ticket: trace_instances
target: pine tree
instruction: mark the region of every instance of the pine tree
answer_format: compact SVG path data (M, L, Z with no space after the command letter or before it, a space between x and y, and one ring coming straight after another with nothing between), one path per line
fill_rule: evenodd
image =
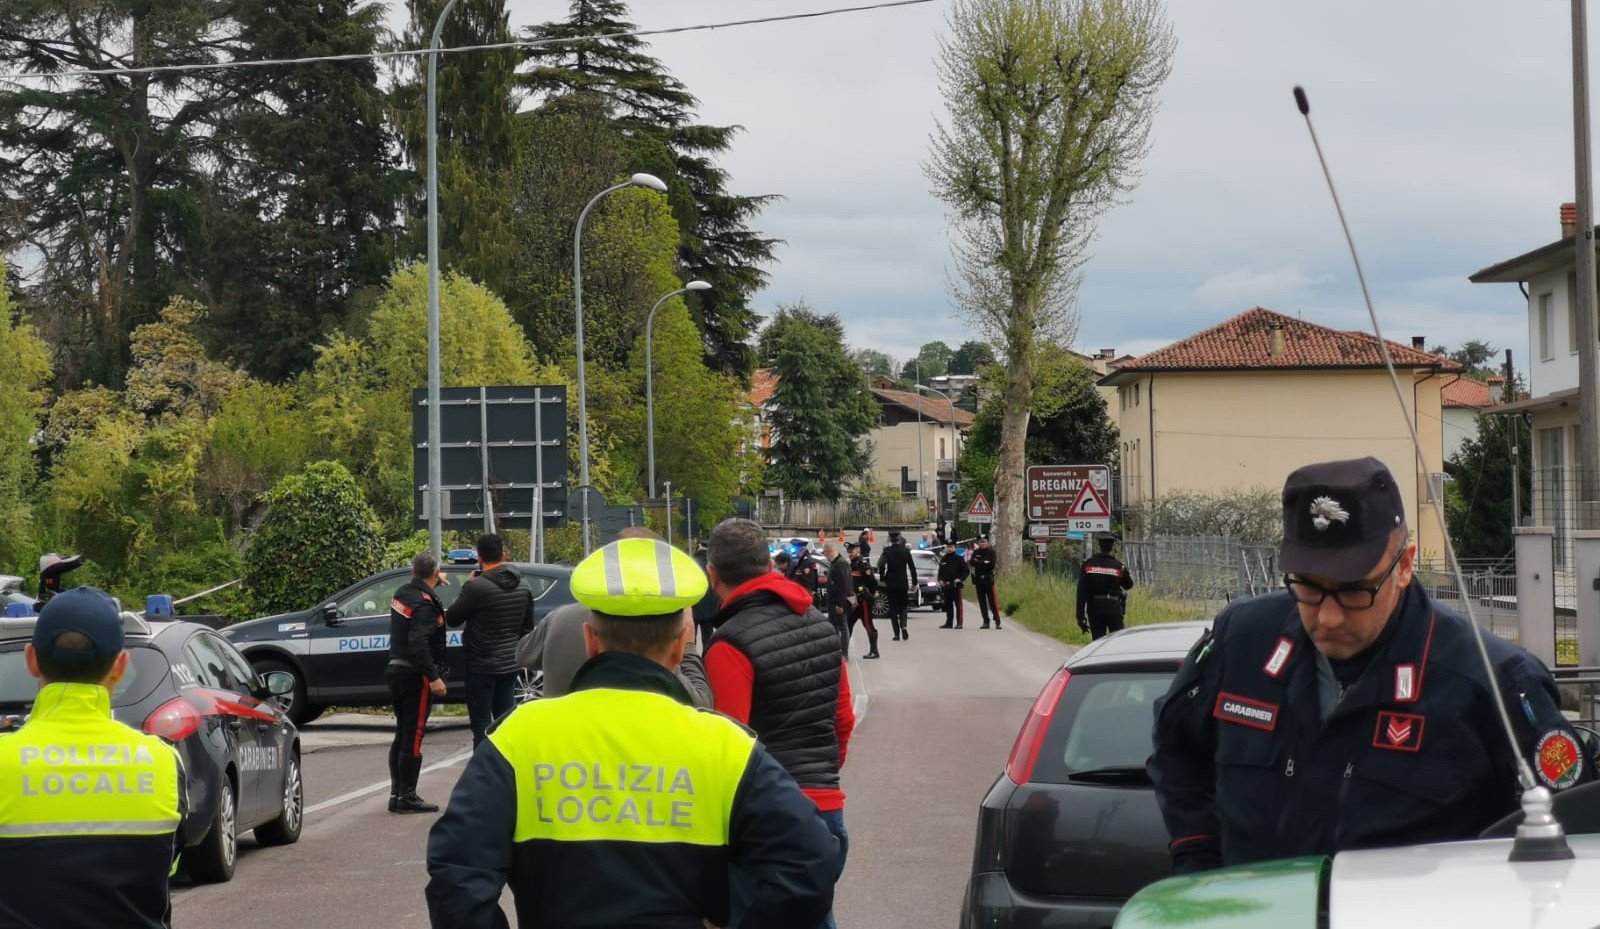
M276 379L306 369L314 358L314 348L342 318L353 295L382 284L391 269L401 181L385 121L376 67L368 60L239 71L238 106L228 114L235 151L218 172L208 224L207 292L220 328L230 336L220 347L260 376ZM379 47L382 8L350 0L241 0L236 7L243 57L257 59L369 53Z
M842 338L842 324L835 314L818 314L804 306L781 307L761 335L761 353L779 379L771 401L772 461L765 474L766 482L802 500L839 500L848 484L861 476L870 463L869 453L859 440L877 424L878 410L867 389L863 372L846 353Z
M602 100L615 126L629 142L629 169L660 174L672 189L669 197L680 228L679 263L683 279L702 279L713 285L711 290L691 295L688 303L700 329L709 367L729 373L747 375L753 362L747 343L757 320L747 301L768 279L761 267L771 261L777 241L750 230L748 224L772 196L737 196L726 190L727 174L712 159L729 148L738 127L714 127L694 123L695 97L646 52L647 44L635 36L567 42L528 50L527 58L533 67L522 76L522 85L540 99L543 109L561 111L587 97ZM632 31L624 0L571 0L569 18L528 29L531 40L570 39Z

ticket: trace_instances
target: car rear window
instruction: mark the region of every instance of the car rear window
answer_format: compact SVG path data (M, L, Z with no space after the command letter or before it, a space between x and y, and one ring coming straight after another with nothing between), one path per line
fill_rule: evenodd
M1032 779L1037 782L1066 783L1076 775L1142 768L1151 753L1155 701L1168 690L1174 671L1104 671L1073 674L1063 694L1043 743Z
M119 707L134 704L146 699L168 672L168 663L162 653L154 647L129 644L130 659L126 671L112 694L112 706ZM40 683L28 672L22 648L0 651L0 705L8 708L31 706L37 695Z

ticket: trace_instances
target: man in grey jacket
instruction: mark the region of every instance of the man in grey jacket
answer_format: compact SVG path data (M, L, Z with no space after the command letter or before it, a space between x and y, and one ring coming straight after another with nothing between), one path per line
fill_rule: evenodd
M558 608L547 615L529 635L524 636L517 646L515 660L520 668L543 672L543 696L547 698L560 696L570 692L573 678L579 667L588 659L583 632L584 623L591 614L587 607L575 603ZM698 627L675 673L685 687L697 708L713 708L713 697L698 644ZM618 539L638 538L661 539L656 533L646 527L630 527L619 532Z

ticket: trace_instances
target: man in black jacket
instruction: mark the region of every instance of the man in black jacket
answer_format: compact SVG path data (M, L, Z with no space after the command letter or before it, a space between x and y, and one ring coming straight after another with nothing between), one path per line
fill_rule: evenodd
M444 608L434 589L444 581L436 554L424 551L413 558L411 578L394 593L390 606L390 660L384 673L395 707L396 729L389 755L391 786L389 812L418 813L438 812L438 805L424 801L415 793L421 767L421 745L433 698L446 695L444 675L446 669Z
M1076 594L1076 609L1077 623L1082 631L1091 633L1093 640L1123 629L1126 601L1126 591L1134 587L1134 581L1126 565L1112 554L1117 539L1109 533L1100 533L1098 539L1099 553L1086 559L1080 571Z
M497 534L483 534L476 542L480 568L464 586L445 618L450 627L468 626L462 638L466 653L466 696L474 747L482 742L492 722L515 707L515 684L518 672L515 656L518 641L534 628L533 595L517 570L503 563L503 545Z
M887 592L890 618L895 641L910 638L907 623L908 595L918 582L918 576L909 548L904 544L898 531L890 531L888 543L878 562L878 575Z
M960 629L964 628L964 606L963 591L964 583L970 572L966 561L958 552L954 543L950 542L945 544L945 552L940 561L938 572L938 579L941 589L946 621L940 628L952 628Z
M792 561L785 571L785 576L799 585L813 596L813 605L826 614L827 585L815 560L810 553L807 540L800 539L795 542L796 550Z
M853 588L850 563L841 550L840 543L829 542L824 545L824 555L828 562L827 591L828 617L839 633L841 644L848 657L849 629L849 615L852 608Z
M995 629L1001 628L1001 615L999 611L994 588L997 565L997 555L986 536L979 536L970 562L971 578L974 585L977 600L983 620L983 629L990 628L991 614Z

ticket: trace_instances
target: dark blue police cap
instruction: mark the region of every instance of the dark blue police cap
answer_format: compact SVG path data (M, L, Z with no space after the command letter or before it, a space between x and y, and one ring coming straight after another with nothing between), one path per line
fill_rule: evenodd
M114 600L107 593L92 587L78 587L57 594L41 609L32 634L32 646L38 654L59 661L89 663L119 654L124 649L124 633L120 612ZM65 632L77 632L89 639L90 647L81 649L69 649L56 646L55 640Z
M1280 569L1286 573L1319 575L1342 583L1363 580L1388 555L1391 532L1405 524L1404 505L1398 484L1385 464L1373 457L1307 465L1288 475L1282 494L1284 536L1280 552Z

